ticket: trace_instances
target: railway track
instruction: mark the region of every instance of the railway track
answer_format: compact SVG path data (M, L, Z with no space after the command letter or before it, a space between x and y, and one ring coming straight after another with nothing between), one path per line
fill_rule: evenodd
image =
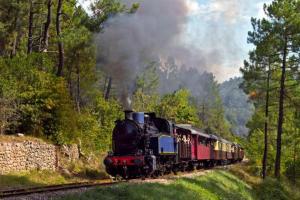
M24 196L34 194L52 192L57 192L67 190L85 188L89 188L99 186L108 186L113 185L118 183L120 182L104 182L100 183L94 182L86 182L82 183L75 183L67 184L55 185L38 187L26 188L19 189L3 190L1 191L0 189L0 199L5 198L13 197Z
M45 186L28 188L15 189L7 190L0 190L0 199L5 198L16 197L20 197L35 194L65 191L74 189L89 188L99 186L109 186L121 183L122 182L129 182L136 183L141 181L144 182L149 182L150 179L151 180L155 181L158 179L169 179L175 176L171 174L170 174L165 175L160 177L147 179L148 181L145 181L138 178L139 179L123 180L114 181L100 182L102 183L96 182L89 182L75 183L56 185ZM192 173L198 172L202 172L209 171L206 169L201 169L203 170L198 170L187 172L178 172L180 173L174 177L179 178L183 175L194 174ZM228 166L219 166L212 168L215 169L222 169L227 167L231 167L231 165L226 165Z

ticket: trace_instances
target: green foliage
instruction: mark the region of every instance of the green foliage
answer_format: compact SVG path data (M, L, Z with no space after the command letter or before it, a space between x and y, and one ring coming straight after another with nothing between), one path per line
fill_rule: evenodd
M100 125L101 129L98 133L97 141L96 142L99 150L106 150L111 149L111 146L112 132L115 125L115 120L123 118L123 111L121 106L119 102L113 99L108 100L110 101L105 101L104 97L99 97L96 99L96 103L94 108L93 115L96 117L97 121Z
M2 98L16 98L17 105L14 108L19 117L16 124L10 124L8 132L13 132L17 131L38 136L42 136L44 134L58 142L57 139L60 138L64 142L66 137L69 139L74 136L67 136L68 134L76 132L76 114L73 110L71 101L66 90L65 83L62 79L58 78L47 72L38 70L41 61L46 64L49 60L45 57L40 58L37 54L23 58L16 57L12 59L3 59L0 68L3 73L0 80L2 87Z
M245 64L242 70L244 81L242 85L244 90L250 97L255 106L255 113L247 125L250 130L249 142L247 149L250 158L256 163L260 163L264 149L264 144L262 140L264 131L268 134L268 142L267 169L269 175L275 164L275 173L277 177L281 165L281 172L289 176L293 175L292 180L296 179L295 173L291 173L291 168L297 163L299 158L295 155L299 154L299 149L298 145L299 137L299 127L297 122L299 118L299 106L297 102L299 99L299 80L297 77L299 73L299 43L300 39L299 35L300 31L299 26L300 19L299 10L299 1L291 0L275 0L269 5L265 5L264 8L267 18L263 19L251 19L253 30L248 33L248 42L255 45L255 49L249 53L249 61L245 61ZM265 124L268 124L267 133L265 130ZM269 93L269 99L266 97ZM258 167L262 166L258 164Z
M139 2L128 6L119 0L97 0L92 3L90 16L84 9L78 5L76 0L63 1L60 19L61 33L58 37L56 22L58 1L52 0L49 29L46 30L48 7L48 0L38 3L22 0L0 0L0 33L0 104L1 108L0 117L0 134L6 133L13 134L20 132L42 138L46 137L57 144L74 143L80 143L84 152L105 151L109 149L111 144L111 135L115 120L122 117L122 107L119 101L120 96L114 95L116 90L112 86L111 99L106 100L98 93L104 89L101 84L106 74L96 68L96 49L94 43L94 34L105 30L105 22L117 15L121 17L133 14L139 10ZM190 123L212 132L224 135L229 135L229 125L224 118L224 111L218 85L213 75L208 73L201 74L197 71L184 69L180 70L173 60L169 68L163 73L157 62L148 62L144 72L140 73L136 79L132 105L136 111L157 111L159 115L180 123ZM57 44L60 41L63 46L63 67L61 77L56 76L58 61L58 50L62 54ZM27 56L27 47L31 38L28 39L30 23L34 24L32 30L32 53ZM159 88L164 86L172 88L167 92L160 93ZM29 21L29 10L34 12L33 21ZM49 45L45 45L43 39L46 34ZM186 79L185 74L192 77L191 81ZM179 88L189 88L190 92L184 89ZM166 82L171 79L171 83Z
M75 142L81 145L81 147L84 153L89 153L98 152L98 153L107 151L111 149L112 137L112 133L116 120L121 119L123 116L122 108L117 101L112 99L106 102L103 97L99 95L95 100L95 104L92 108L88 108L84 110L79 114L78 119L78 134Z
M257 196L260 198L258 199L269 200L286 200L297 199L292 196L289 193L286 188L283 184L276 180L271 178L267 178L267 179L263 181L263 183L258 186L260 187L257 187Z
M12 45L17 38L20 37L20 32L24 31L24 27L20 25L23 23L26 24L25 21L25 17L27 13L28 10L27 1L23 0L0 0L0 11L1 9L0 16L0 56L4 56L7 57L11 55L13 50L13 45Z
M96 199L100 197L103 199L130 199L137 200L135 199L152 200L156 199L171 200L205 199L214 200L222 199L248 200L255 199L251 187L246 183L230 173L222 171L216 171L209 173L202 176L190 178L183 178L173 181L170 180L169 184L154 183L132 184L120 184L116 186L99 188L85 193L79 197L74 195L70 195L61 199Z
M155 94L147 94L143 93L141 89L139 89L134 93L133 97L133 101L132 106L133 110L138 111L151 112L155 111L156 107L159 102L159 95Z
M195 125L199 125L200 122L197 114L197 110L196 106L192 104L190 91L183 89L172 94L168 94L162 97L162 98L156 109L156 111L159 116L174 120L174 122L179 123L187 123Z
M300 161L295 158L295 160L291 159L286 162L285 165L285 174L288 179L295 184L299 184L300 183L299 179L300 181Z
M157 69L157 65L155 62L151 62L145 69L144 72L140 74L137 78L136 83L137 90L139 90L143 93L147 94L151 94L155 93L159 85L159 79Z
M85 18L86 20L84 21L85 25L89 28L90 31L95 32L99 32L103 30L104 26L104 22L108 20L109 18L114 16L118 14L119 13L125 12L130 13L134 13L139 8L139 4L135 3L133 4L131 8L127 8L120 0L98 0L93 4L92 5L91 9L93 13L93 14L92 18L88 19L89 18Z
M148 65L143 72L137 77L136 82L136 89L133 95L133 99L132 106L135 111L139 111L152 112L156 109L155 108L159 101L159 94L157 94L157 90L159 85L159 79L157 69L157 63L153 62L149 64Z

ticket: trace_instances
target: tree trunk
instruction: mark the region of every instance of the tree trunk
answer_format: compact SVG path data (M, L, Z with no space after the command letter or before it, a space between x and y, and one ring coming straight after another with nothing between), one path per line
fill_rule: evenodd
M18 30L19 13L19 9L17 9L14 22L14 29L15 31L16 29L17 33L14 33L13 40L12 49L10 54L10 58L14 57L16 54L17 36L18 38L17 34L18 36L18 32L19 28ZM16 1L17 5L19 4L19 1Z
M72 65L69 65L68 68L67 80L69 91L71 97L75 97L73 95L73 87L72 72L73 68Z
M58 0L57 12L56 21L56 28L58 39L58 46L59 56L58 61L57 76L63 76L64 58L64 51L63 42L61 36L61 30L60 17L62 13L62 8L63 0Z
M77 75L77 79L76 94L76 98L77 110L80 114L80 67L78 63L77 65L76 73Z
M267 90L266 94L265 111L265 119L264 136L264 151L262 163L262 174L263 180L266 176L267 158L268 152L268 133L269 109L269 95L270 79L270 75L271 71L270 68L270 64L269 62L269 66L267 78Z
M285 85L286 69L287 49L287 36L285 36L284 41L283 57L282 62L282 68L280 85L279 104L278 122L277 133L277 147L276 151L275 170L275 177L279 179L280 177L281 153L282 133L283 129L284 113L284 101Z
M14 41L12 46L11 55L10 53L10 58L12 58L16 55L17 41L17 35L14 35Z
M16 28L17 34L14 42L13 47L11 54L11 57L14 57L16 55L19 48L19 45L21 41L22 35L23 37L22 26L20 17L20 10L18 10L16 18ZM19 1L17 1L18 6L19 5Z
M106 88L108 77L105 77L105 80L103 90L103 96L105 99Z
M33 4L32 0L30 0L30 8L29 12L28 31L28 35L27 50L27 54L28 54L32 53L33 43L33 14L34 16L33 8Z
M110 95L110 92L112 84L112 79L113 78L109 77L108 84L105 95L105 100L108 100Z
M296 156L297 144L297 140L294 140L294 145L293 160L293 183L296 184ZM297 130L296 133L298 132Z
M43 52L47 52L49 43L49 30L51 22L52 12L51 8L52 6L52 0L48 0L47 5L47 19L44 26L44 31L42 41L42 50Z

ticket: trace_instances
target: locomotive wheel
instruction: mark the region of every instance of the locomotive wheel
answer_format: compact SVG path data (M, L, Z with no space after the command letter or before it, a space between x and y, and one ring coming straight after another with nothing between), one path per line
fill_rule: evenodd
M125 180L129 179L128 170L127 166L123 166L123 172L122 176Z
M154 179L159 177L159 171L157 170L151 175L152 179L153 177Z
M195 169L195 167L193 163L189 165L188 168L189 171L194 171Z
M181 172L185 172L186 170L184 165L182 165L180 170Z
M173 171L174 175L178 175L177 174L179 170L177 166L175 164L172 169L172 173Z
M204 161L204 168L207 169L208 169L210 165L208 161Z

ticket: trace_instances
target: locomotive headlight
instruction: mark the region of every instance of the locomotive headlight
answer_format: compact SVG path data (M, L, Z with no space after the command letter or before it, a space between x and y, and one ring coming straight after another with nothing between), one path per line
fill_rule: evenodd
M139 149L136 154L137 155L139 156L143 154L143 151L140 149Z

